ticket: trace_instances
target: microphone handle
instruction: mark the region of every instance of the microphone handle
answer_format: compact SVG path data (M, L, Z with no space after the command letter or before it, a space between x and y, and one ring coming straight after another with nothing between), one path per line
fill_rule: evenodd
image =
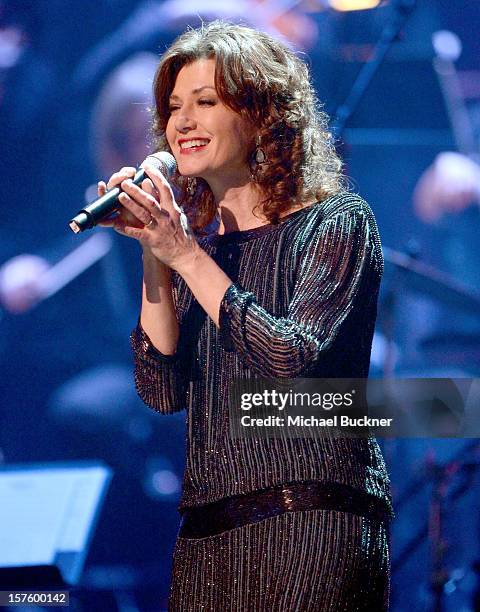
M118 200L118 195L123 191L118 187L114 187L108 191L102 196L86 206L78 212L76 216L69 222L69 226L74 233L79 233L85 230L93 227L100 221L107 217L119 208L120 204ZM135 185L140 185L147 176L144 169L140 167L132 180Z

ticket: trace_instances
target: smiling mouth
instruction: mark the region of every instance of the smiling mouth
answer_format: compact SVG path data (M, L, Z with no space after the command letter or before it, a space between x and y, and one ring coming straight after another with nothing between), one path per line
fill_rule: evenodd
M210 140L208 139L191 139L193 140L183 141L179 143L180 151L182 153L187 153L201 150L205 148L209 144Z

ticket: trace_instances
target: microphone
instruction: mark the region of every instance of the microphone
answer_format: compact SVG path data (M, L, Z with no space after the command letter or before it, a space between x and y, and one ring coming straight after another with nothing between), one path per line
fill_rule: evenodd
M85 230L93 227L100 221L107 217L121 206L117 198L122 191L119 186L111 189L101 197L97 199L80 210L74 218L70 220L69 225L70 229L75 233L79 233ZM136 185L140 185L144 179L148 177L142 165L146 163L157 169L168 179L172 177L176 169L176 162L174 158L170 153L164 152L158 152L150 155L143 161L132 180Z

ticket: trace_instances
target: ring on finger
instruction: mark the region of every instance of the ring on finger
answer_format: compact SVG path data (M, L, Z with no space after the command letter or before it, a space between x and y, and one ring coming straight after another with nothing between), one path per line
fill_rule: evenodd
M156 222L154 217L152 215L150 219L150 220L144 227L149 229L154 226Z

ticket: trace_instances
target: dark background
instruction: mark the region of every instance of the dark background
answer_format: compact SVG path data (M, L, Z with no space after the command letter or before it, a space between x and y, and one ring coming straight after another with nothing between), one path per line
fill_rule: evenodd
M0 416L0 460L7 463L98 458L110 465L115 474L86 564L83 599L79 609L120 609L130 600L140 609L160 610L165 606L169 577L170 559L178 522L176 511L183 465L184 442L183 415L162 418L151 411L135 396L128 336L138 317L141 286L140 250L131 240L114 235L109 253L56 294L24 312L10 312L6 306L0 314L1 409ZM83 204L87 186L109 175L96 158L90 122L99 91L113 70L134 54L145 50L158 56L180 30L158 13L161 2L140 3L129 0L0 0L0 156L1 178L0 265L21 254L34 254L52 266L87 238L72 235L66 223ZM411 198L417 180L440 152L456 149L442 95L432 64L432 33L443 28L457 33L464 46L456 68L471 81L480 83L480 8L477 1L420 0L406 27L375 76L359 107L347 123L342 150L353 187L373 206L384 245L431 264L476 291L480 281L479 208L473 205L434 224L423 223L415 214ZM445 567L449 575L443 596L445 610L472 610L479 587L477 571L480 557L478 446L467 440L400 440L383 443L398 509L392 535L392 610L432 610L432 540L422 535L433 497L435 468L456 459L457 475L449 481L450 498L444 500ZM395 267L387 261L371 373L381 377L385 358L382 342L393 311L393 337L398 351L393 372L398 376L478 376L479 315L443 305L442 291L413 290L407 281L398 282ZM392 3L374 10L345 13L322 11L305 13L319 33L307 52L318 93L328 112L334 115L393 11ZM475 129L480 130L478 101L472 96L465 99ZM408 555L405 549L418 535L418 543Z

